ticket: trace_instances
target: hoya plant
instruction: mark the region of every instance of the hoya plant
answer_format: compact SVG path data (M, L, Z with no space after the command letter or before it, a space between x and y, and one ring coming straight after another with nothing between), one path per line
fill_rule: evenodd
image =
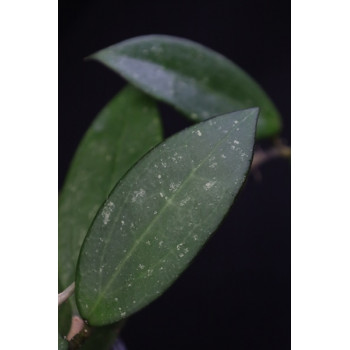
M59 349L111 349L126 319L153 301L171 286L193 259L227 214L246 179L250 168L272 156L289 156L288 146L273 146L271 153L254 153L255 140L276 138L281 130L281 118L275 106L260 86L238 66L223 56L199 44L183 39L159 35L151 35L131 39L104 49L87 58L99 62L129 82L98 114L83 138L75 154L59 197L58 263L59 303ZM156 101L166 102L191 121L193 125L164 140L162 130L162 121Z

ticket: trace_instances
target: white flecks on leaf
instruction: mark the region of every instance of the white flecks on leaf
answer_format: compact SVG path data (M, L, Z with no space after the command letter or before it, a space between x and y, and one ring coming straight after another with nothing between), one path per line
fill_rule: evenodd
M216 181L210 181L208 182L203 186L206 191L212 188L216 183Z
M191 198L189 196L180 201L179 205L182 206L183 206L190 201Z
M142 198L144 197L146 192L145 191L144 189L140 189L136 191L134 191L132 199L132 202L136 202L137 200Z
M113 211L115 207L115 204L113 202L109 201L105 204L105 205L102 212L103 222L105 226L110 220L110 216Z
M177 245L176 249L179 250L180 250L184 243L181 243Z
M172 192L174 192L179 188L180 184L181 183L176 183L172 182L171 184L170 182L169 190Z

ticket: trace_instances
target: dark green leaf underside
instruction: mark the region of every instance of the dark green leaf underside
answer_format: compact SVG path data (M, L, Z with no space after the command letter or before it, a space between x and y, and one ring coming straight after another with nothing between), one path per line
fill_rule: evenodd
M163 293L186 267L224 217L244 181L250 165L253 150L255 130L258 111L255 108L218 117L196 125L181 132L170 138L150 152L128 172L112 192L96 217L83 244L77 269L77 302L80 314L93 325L101 325L115 322L133 313L149 303Z
M59 200L59 277L62 287L65 288L75 280L75 269L81 245L92 221L99 208L106 199L112 188L132 165L150 149L162 141L162 134L160 118L154 101L143 93L133 87L128 86L112 99L99 114L89 129L81 142L73 160ZM74 302L74 298L70 298L70 302Z
M265 92L251 77L235 64L221 55L197 43L184 39L161 35L148 35L127 40L99 51L89 57L100 62L121 75L128 81L152 96L170 104L193 120L201 121L217 115L256 106L260 108L260 115L257 130L257 138L262 138L274 136L280 131L281 125L280 115L276 108Z

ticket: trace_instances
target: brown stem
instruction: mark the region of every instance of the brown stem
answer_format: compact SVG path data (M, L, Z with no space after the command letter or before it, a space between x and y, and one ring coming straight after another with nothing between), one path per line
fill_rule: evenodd
M282 157L283 158L290 158L291 156L291 151L290 147L284 144L279 140L278 140L275 145L275 146L267 150L257 149L254 154L254 157L252 162L251 169L252 171L256 171L261 165L271 160Z
M62 292L58 294L58 306L59 306L64 302L74 293L75 287L75 282L74 282L69 286Z

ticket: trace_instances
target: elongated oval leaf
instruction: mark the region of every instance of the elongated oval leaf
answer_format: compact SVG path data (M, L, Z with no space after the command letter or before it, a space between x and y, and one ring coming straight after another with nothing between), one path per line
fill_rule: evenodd
M121 75L130 82L152 96L168 103L195 121L201 121L217 115L255 106L260 107L260 115L257 130L257 138L271 137L278 133L281 127L280 115L276 108L262 88L247 74L231 61L219 54L197 43L184 39L161 35L150 35L130 39L102 50L94 54L90 58L97 60Z
M221 221L231 205L243 182L251 162L258 109L250 109L218 117L189 128L170 138L150 152L130 170L114 189L96 217L83 244L77 269L77 279L76 296L80 314L93 325L102 325L117 321L140 309L156 298L178 277Z
M130 86L124 89L114 98L108 104L99 114L87 132L78 149L72 162L64 187L60 196L59 207L59 248L58 252L59 262L59 277L62 288L66 287L75 280L75 269L81 245L92 221L99 208L106 199L109 193L116 183L133 164L151 148L163 140L159 115L154 101L143 93ZM71 297L70 302L75 301Z

